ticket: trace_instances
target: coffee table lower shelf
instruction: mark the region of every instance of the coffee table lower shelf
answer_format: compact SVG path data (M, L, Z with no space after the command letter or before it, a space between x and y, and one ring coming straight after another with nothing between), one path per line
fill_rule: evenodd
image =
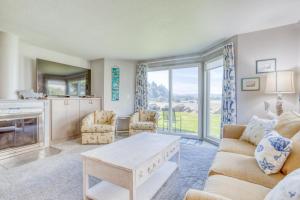
M175 162L167 161L166 163L162 165L159 169L157 169L149 179L137 188L137 199L142 200L150 200L173 173L177 168L177 164ZM129 200L129 191L126 189L108 182L103 181L98 184L94 186L87 191L86 195L89 199L96 200Z

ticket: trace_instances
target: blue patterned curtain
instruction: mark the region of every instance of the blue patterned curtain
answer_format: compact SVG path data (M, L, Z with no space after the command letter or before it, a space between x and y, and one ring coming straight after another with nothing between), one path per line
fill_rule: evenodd
M235 124L237 116L236 115L236 80L235 73L234 52L234 48L232 43L225 46L223 51L224 61L223 93L222 102L222 126L226 124Z
M147 65L143 64L139 64L138 66L137 64L136 77L136 81L135 100L135 111L137 111L147 109L148 103L147 94L148 96L147 79Z

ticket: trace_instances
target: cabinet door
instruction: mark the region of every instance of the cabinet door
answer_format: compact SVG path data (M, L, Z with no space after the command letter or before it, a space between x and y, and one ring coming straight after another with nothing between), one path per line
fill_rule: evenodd
M67 103L67 120L68 122L67 127L67 131L68 137L72 137L78 135L79 133L79 100L69 100L68 98Z
M81 120L87 115L97 110L100 110L100 99L81 99L80 102L80 120Z
M68 137L68 134L66 129L67 119L67 111L66 100L63 99L59 100L52 100L51 103L51 140L58 140L63 139Z

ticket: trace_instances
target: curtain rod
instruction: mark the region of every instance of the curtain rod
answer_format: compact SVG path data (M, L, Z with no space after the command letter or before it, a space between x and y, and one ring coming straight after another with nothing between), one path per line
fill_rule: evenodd
M224 45L222 45L211 50L207 52L203 53L199 53L199 55L189 56L184 57L186 56L179 57L169 58L162 59L164 58L157 60L152 60L151 62L151 60L139 63L142 64L154 64L168 62L176 61L181 60L187 60L191 59L200 58L200 59L208 55L218 51L222 49L223 47L224 49L224 46L231 44L233 44L233 42L229 42L231 43L228 43Z

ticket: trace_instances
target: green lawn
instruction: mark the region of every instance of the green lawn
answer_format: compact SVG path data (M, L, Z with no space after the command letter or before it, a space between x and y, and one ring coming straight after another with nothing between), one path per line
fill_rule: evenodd
M180 118L181 120L181 132L186 132L197 133L198 131L198 118L197 113L191 112L190 113L186 112L176 112L176 120L178 121L172 123L172 127L174 131L175 127L176 124L176 132L180 132ZM211 131L210 135L214 137L219 138L220 136L220 114L211 114L211 121L210 123ZM163 122L163 114L164 113L160 112L160 117L158 122L158 126L159 128L163 128L163 123L166 131L167 127L168 121L166 120Z

